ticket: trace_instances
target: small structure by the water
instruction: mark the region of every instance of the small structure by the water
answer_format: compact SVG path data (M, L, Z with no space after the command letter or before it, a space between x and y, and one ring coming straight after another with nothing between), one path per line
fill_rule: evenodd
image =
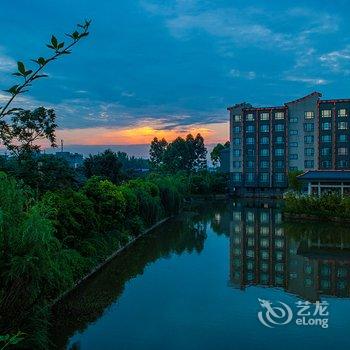
M337 193L341 195L350 195L350 170L312 170L304 173L298 176L298 180L302 182L304 186L303 190L309 194L307 195L317 195L319 196L325 193Z

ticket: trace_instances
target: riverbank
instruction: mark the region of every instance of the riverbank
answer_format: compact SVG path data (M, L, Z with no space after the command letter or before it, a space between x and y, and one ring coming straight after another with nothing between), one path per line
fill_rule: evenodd
M287 193L284 197L284 206L283 215L289 219L295 219L315 221L328 221L350 223L350 197L346 196L343 197L337 194L325 194L321 196L313 196L303 195L296 193Z
M103 268L114 259L137 241L137 240L146 235L170 219L172 217L168 217L159 221L135 237L133 239L110 255L103 261L96 266L91 271L74 283L74 285L54 300L52 302L48 307L53 307L57 303L64 299L66 297L75 289L81 285Z

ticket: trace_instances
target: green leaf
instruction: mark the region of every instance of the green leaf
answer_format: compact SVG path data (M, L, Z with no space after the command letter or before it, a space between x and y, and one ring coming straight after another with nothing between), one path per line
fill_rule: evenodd
M79 35L80 36L78 31L76 31L72 33L71 36L74 40L75 40L79 39Z
M14 76L22 76L22 74L17 72L11 74Z
M18 69L19 73L22 73L20 74L24 75L26 70L25 71L25 67L23 63L24 62L18 61L17 64Z
M17 85L19 84L15 85L10 88L6 90L3 91L13 94L11 95L16 95L14 94L18 93L18 89L19 85Z
M38 79L46 77L48 77L48 75L46 74L42 74L40 75L36 75L32 80Z
M46 46L51 49L55 49L56 48L51 45L47 44Z
M60 49L64 47L64 42L61 42L60 45L59 43L57 48Z
M81 37L85 37L89 35L89 32L83 32L85 33L81 33L80 36Z
M24 75L25 76L27 77L29 75L34 71L31 70L29 70L25 72Z
M52 34L51 40L51 42L52 46L56 49L58 45L58 43L57 38L53 35Z

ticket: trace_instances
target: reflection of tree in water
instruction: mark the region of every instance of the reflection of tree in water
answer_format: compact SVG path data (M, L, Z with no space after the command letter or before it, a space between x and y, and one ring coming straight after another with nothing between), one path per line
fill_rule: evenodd
M316 246L331 250L348 250L350 253L350 231L349 226L335 223L323 222L287 222L283 224L287 235L300 243L307 242L308 246Z
M209 223L212 229L216 234L221 235L225 235L229 237L230 224L231 216L231 209L232 203L225 201L204 201L200 202L196 202L193 209L196 213L194 219L197 219L199 221Z
M174 219L157 228L154 232L140 239L134 244L85 283L74 291L64 300L55 306L53 310L52 329L52 338L57 348L64 348L69 338L77 331L82 331L92 322L101 317L105 310L119 298L123 292L126 283L131 279L143 274L145 267L161 258L168 258L173 254L181 255L185 252L190 253L195 252L199 253L203 250L206 237L206 225L196 220L191 216L187 215L179 219ZM74 349L79 349L79 344L74 344Z

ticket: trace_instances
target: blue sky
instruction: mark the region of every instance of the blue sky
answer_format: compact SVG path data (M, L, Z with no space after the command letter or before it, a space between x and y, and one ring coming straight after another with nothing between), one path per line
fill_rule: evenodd
M349 1L253 1L159 0L49 1L23 0L19 2L3 0L0 15L0 87L7 88L11 83L10 74L17 59L26 60L46 54L45 44L53 33L59 36L71 30L76 23L86 18L92 18L91 35L75 49L72 55L56 62L47 69L50 77L47 81L39 81L21 102L31 107L42 104L56 109L60 126L72 142L81 133L81 143L87 142L91 131L101 130L95 134L104 139L106 129L111 131L108 143L140 142L127 133L122 137L118 132L122 130L146 130L144 137L150 137L149 129L167 132L182 132L199 129L207 130L209 139L220 139L227 117L226 106L245 101L258 105L280 104L315 90L322 92L325 98L350 97L350 48ZM5 97L0 92L0 101Z

